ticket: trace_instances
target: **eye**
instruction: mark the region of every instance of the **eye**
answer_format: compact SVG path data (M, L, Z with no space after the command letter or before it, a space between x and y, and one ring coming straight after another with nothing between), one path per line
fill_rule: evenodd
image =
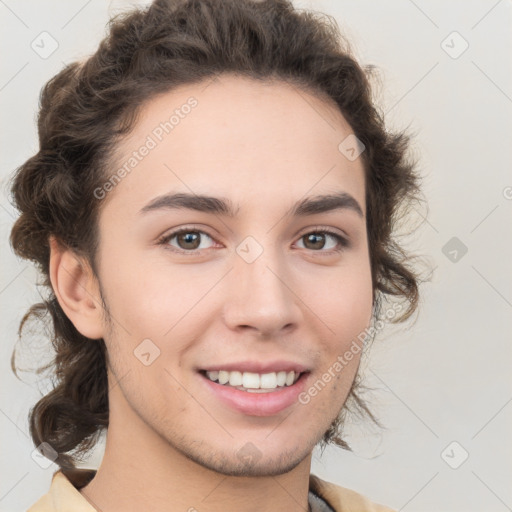
M327 253L340 252L344 249L349 247L350 244L346 238L337 233L325 228L321 228L320 230L310 232L301 236L300 240L306 239L306 249L311 249L315 252L323 252ZM327 248L330 250L320 250L325 248L326 241L328 238L335 239L335 244Z
M213 239L206 233L200 230L189 228L182 228L180 229L165 235L158 241L159 244L164 245L170 245L171 250L175 250L182 253L190 253L197 252L196 249L205 249L209 247L201 247L201 237L205 236L211 240ZM170 243L175 238L178 245L177 247Z
M193 228L184 227L165 235L158 240L158 244L163 246L168 249L183 254L197 254L202 250L210 248L201 246L201 238L205 237L213 241L213 238L204 231ZM350 247L349 241L344 237L337 233L326 228L318 228L317 230L309 232L301 236L299 240L305 239L307 246L304 248L317 252L330 254L340 252L346 248ZM333 245L325 250L326 242L329 238L336 241ZM176 239L177 246L170 242Z

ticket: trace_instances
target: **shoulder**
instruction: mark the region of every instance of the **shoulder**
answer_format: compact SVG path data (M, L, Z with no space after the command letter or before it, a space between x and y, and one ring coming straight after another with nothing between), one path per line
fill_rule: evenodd
M75 512L97 512L80 493L78 489L94 475L95 471L82 469L73 471L67 476L60 470L56 471L53 475L49 491L40 498L28 508L26 512L66 512L71 509Z
M396 512L395 510L386 506L373 502L363 495L355 491L321 479L315 475L310 474L310 489L326 500L336 512Z

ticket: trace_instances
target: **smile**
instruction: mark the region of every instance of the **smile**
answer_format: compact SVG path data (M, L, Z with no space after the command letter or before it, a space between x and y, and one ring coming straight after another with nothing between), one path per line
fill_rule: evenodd
M293 371L288 372L284 371L265 373L261 374L252 372L246 372L221 370L219 371L207 371L204 373L208 379L219 384L232 387L243 391L264 393L273 391L280 388L292 386L300 377L300 373Z
M212 399L220 405L228 407L246 415L255 416L269 416L274 415L293 405L299 403L298 396L305 388L310 372L283 371L260 374L251 372L229 371L207 371L203 370L198 373Z

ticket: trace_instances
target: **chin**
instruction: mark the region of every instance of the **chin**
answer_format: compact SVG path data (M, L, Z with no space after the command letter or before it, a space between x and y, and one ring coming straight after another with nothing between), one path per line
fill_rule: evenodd
M309 456L313 448L309 450L295 446L286 449L280 448L261 450L252 442L247 442L233 453L232 446L222 449L210 450L202 443L200 453L196 453L197 444L194 451L181 450L182 454L194 462L214 472L228 476L249 477L278 476L290 472Z
M263 455L257 460L247 458L241 461L239 457L230 460L226 459L221 460L206 467L216 472L227 476L250 477L268 477L281 475L290 472L300 464L308 454L303 457L298 457L296 452L293 454L280 454L275 457L268 457Z

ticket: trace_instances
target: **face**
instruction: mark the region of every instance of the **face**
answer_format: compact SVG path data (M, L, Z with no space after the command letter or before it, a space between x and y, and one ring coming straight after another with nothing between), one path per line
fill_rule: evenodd
M109 364L110 394L111 425L124 423L126 432L137 428L139 436L157 437L164 446L216 472L235 475L267 475L287 472L307 457L342 408L358 368L361 345L357 338L371 322L372 288L365 217L365 183L362 159L347 159L337 147L352 131L338 110L324 100L281 82L264 83L225 74L215 81L181 87L148 102L131 135L120 143L111 172L124 168L97 193L102 204L99 225L98 279L111 320L104 325ZM337 196L336 201L321 200L315 207L294 209L297 203L324 195ZM218 199L200 201L197 195ZM185 194L178 204L174 194ZM241 384L252 391L235 388Z

